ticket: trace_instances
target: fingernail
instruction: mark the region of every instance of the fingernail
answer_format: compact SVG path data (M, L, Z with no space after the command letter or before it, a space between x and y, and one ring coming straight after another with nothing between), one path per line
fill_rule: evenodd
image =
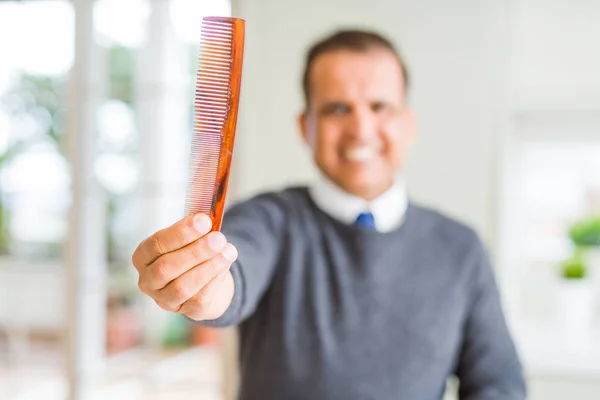
M232 262L237 258L237 251L233 245L229 243L225 245L225 246L221 253L226 259Z
M215 250L218 251L222 249L225 244L225 239L223 235L219 233L214 233L208 237L210 247Z
M212 226L212 222L210 218L207 216L203 214L199 214L194 217L193 223L196 230L200 233L206 233L210 230Z

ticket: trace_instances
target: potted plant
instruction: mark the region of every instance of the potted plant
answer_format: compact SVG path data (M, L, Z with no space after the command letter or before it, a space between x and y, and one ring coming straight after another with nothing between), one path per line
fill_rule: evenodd
M568 234L574 247L574 251L571 257L563 261L560 265L560 274L558 297L558 310L560 323L571 341L570 343L576 344L584 340L590 332L596 316L597 288L599 288L600 262L600 217L592 217L575 222L570 228Z
M600 290L600 216L595 216L584 219L573 224L569 231L569 235L572 241L582 252L589 270L588 275L593 282L596 288Z
M568 343L576 345L586 338L594 321L594 288L589 278L588 273L589 269L585 257L585 250L577 247L572 257L562 262L560 266L560 274L561 278L559 284L558 298L559 322L564 331L567 336Z

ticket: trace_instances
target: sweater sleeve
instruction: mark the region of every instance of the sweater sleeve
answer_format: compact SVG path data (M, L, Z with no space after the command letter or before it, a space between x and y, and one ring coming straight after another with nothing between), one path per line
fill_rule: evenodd
M526 386L519 358L505 320L495 279L486 253L482 244L478 242L470 260L474 262L473 289L469 312L466 319L463 343L460 352L457 369L457 376L460 382L459 396L460 400L524 400L526 396Z
M238 260L230 267L234 282L234 294L232 302L224 314L217 319L208 321L201 321L200 324L211 326L225 326L236 325L252 315L271 282L280 252L285 220L283 205L278 202L275 196L262 195L234 206L225 213L221 231L225 236L238 250Z

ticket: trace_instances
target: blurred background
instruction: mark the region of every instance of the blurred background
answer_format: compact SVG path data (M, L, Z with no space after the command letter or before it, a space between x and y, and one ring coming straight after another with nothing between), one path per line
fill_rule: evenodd
M130 254L145 236L178 220L183 213L192 113L193 90L202 17L207 15L238 16L248 20L241 104L229 204L265 190L310 181L316 174L294 124L302 105L300 80L306 48L315 40L341 26L376 29L394 41L406 59L413 81L411 100L418 114L418 138L406 172L411 198L439 209L473 226L486 241L495 267L509 323L522 356L533 400L600 399L600 39L600 2L593 0L304 0L0 0L0 399L25 399L231 399L236 390L235 330L198 329L179 316L164 312L139 293ZM455 398L451 383L447 399Z

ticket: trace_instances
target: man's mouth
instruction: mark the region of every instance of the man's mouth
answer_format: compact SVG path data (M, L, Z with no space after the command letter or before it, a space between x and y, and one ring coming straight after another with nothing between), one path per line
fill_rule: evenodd
M356 162L365 162L369 161L373 159L379 155L381 150L381 146L369 145L360 146L348 147L342 149L342 157L346 160Z

